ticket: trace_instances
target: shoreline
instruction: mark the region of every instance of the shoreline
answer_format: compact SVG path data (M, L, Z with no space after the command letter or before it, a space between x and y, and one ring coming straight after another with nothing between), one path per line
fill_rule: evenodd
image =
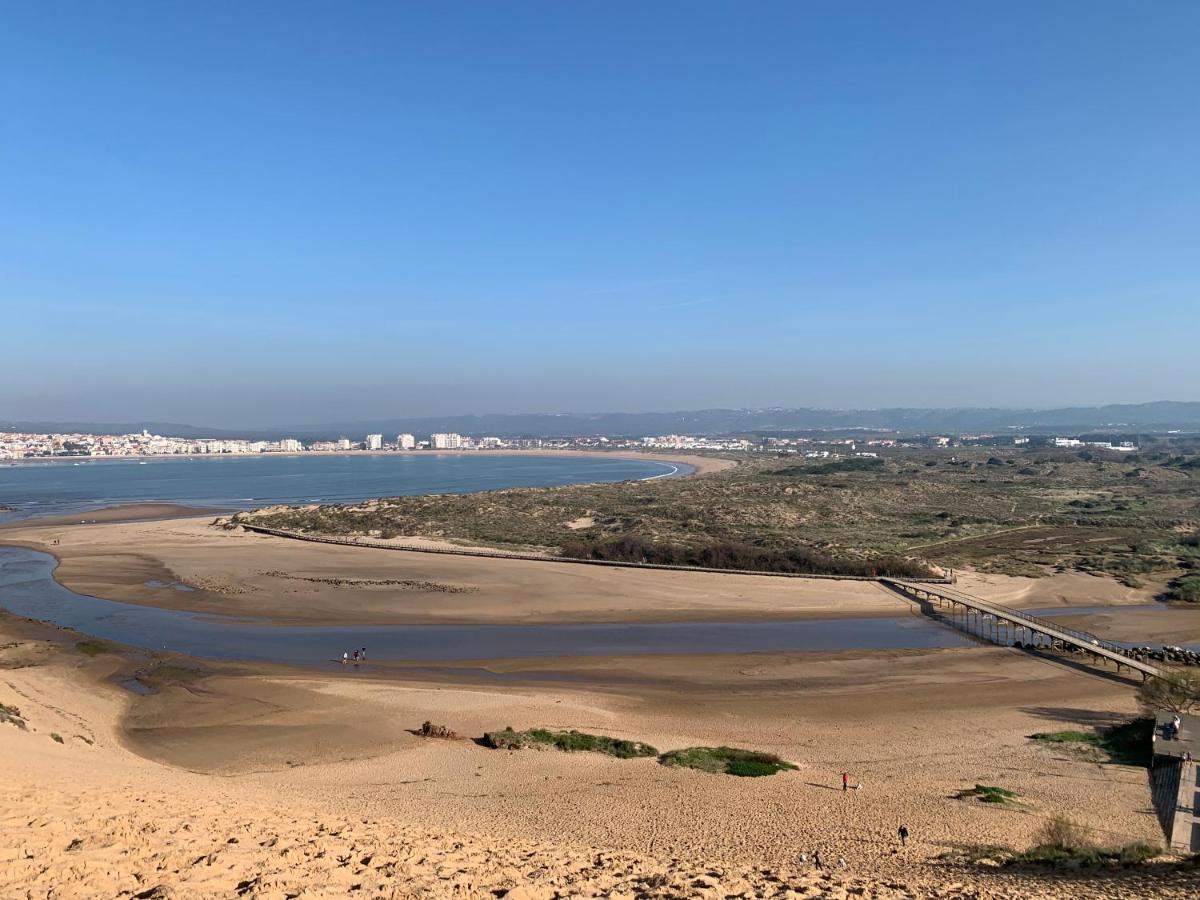
M551 559L528 560L513 556L370 552L379 548L346 544L321 544L213 529L208 516L170 519L115 519L109 523L52 525L26 519L24 527L0 531L0 545L43 552L58 561L51 577L69 591L123 603L202 614L261 619L270 627L354 625L360 627L418 625L589 625L717 623L884 618L905 615L912 607L873 580L781 578L766 574L587 566ZM409 580L469 589L461 593L421 592L360 583L373 580ZM327 584L323 575L302 573L353 572L344 585ZM186 584L194 590L185 592L146 586L151 581ZM353 594L361 606L349 609L337 599ZM577 603L569 593L588 593L590 603ZM219 584L208 572L220 571ZM527 595L514 603L517 590ZM236 584L237 593L223 593Z
M112 524L148 521L168 521L174 519L229 515L227 508L192 506L168 502L132 501L125 504L118 503L70 514L53 513L42 516L32 516L0 522L0 532L26 529L34 527L77 527L98 524Z
M70 591L123 603L262 621L269 626L542 625L717 623L890 618L913 612L912 605L873 581L829 580L686 570L585 566L548 559L420 553L381 553L372 547L308 542L214 528L209 517L128 519L86 525L25 522L19 527L0 528L0 543L46 553L58 561L52 577ZM1073 573L1035 580L965 573L963 590L1020 609L1081 607L1086 610L1070 620L1071 625L1121 640L1149 641L1169 627L1176 642L1200 642L1200 618L1185 609L1145 607L1148 593ZM155 587L151 582L188 585L192 591Z
M582 450L530 448L526 449L420 450L338 450L233 454L199 454L193 453L98 457L84 456L39 457L5 460L6 463L23 464L78 462L125 462L146 460L195 459L238 459L381 456L520 456L568 458L578 456L636 461L646 460L690 467L694 471L650 476L646 480L668 477L687 477L712 473L735 467L739 464L737 460L725 457L696 455L687 453L674 454L661 452L644 453L636 450Z
M567 458L578 456L636 461L646 460L674 466L687 466L691 471L677 471L648 476L634 481L642 482L673 478L697 477L738 467L739 461L722 457L707 457L684 454L667 455L654 453L622 455L614 451L556 451L532 449L528 450L415 451L308 451L303 453L251 454L177 454L136 457L52 457L8 461L13 463L46 464L84 461L91 462L135 462L141 460L202 459L253 459L265 457L303 458L310 455L323 457L368 455L377 456L400 455L408 456L445 455L521 456ZM118 502L68 513L49 511L39 514L2 518L19 510L0 507L0 532L35 524L58 525L179 518L191 515L226 515L238 512L252 512L257 508L195 506L168 500L132 500L125 503ZM386 499L391 495L369 497L357 502ZM621 482L575 482L571 485L584 485ZM289 507L311 505L304 503L268 505ZM490 490L510 490L514 488L495 488ZM128 515L120 514L122 509L130 511ZM434 493L422 496L438 496Z

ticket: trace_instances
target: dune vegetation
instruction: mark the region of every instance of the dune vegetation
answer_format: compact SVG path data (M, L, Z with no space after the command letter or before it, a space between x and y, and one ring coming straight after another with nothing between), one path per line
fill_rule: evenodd
M1197 590L1191 570L1200 567L1200 464L1200 444L1152 444L1135 453L1006 447L888 450L875 457L801 461L794 456L743 455L737 467L701 476L651 481L503 490L460 495L396 497L352 505L310 506L239 514L224 522L229 527L241 521L312 534L389 539L420 535L479 546L529 550L580 557L822 574L913 573L928 566L973 566L983 571L1036 576L1066 569L1111 576L1136 586L1148 578L1175 579L1173 598L1193 599Z

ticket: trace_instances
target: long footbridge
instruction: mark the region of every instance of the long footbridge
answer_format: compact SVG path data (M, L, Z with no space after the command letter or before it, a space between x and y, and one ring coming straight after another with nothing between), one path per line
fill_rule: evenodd
M939 585L935 586L881 577L880 583L901 595L925 605L947 610L951 624L969 633L988 638L997 643L1088 654L1095 663L1114 662L1119 673L1126 668L1140 673L1144 679L1164 676L1163 669L1139 657L1138 651L1112 642L1102 640L1091 634L1066 628L1052 621L982 599Z

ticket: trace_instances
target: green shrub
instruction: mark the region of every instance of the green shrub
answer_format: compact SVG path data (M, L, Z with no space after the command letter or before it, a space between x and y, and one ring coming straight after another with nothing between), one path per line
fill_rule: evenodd
M1098 737L1095 733L1075 730L1065 730L1056 732L1036 733L1031 735L1031 739L1044 743L1057 744L1082 744L1095 745L1098 741Z
M1171 581L1165 596L1167 600L1195 603L1200 603L1200 575L1190 574L1182 576Z
M1070 848L1091 847L1091 842L1087 831L1083 826L1063 815L1057 814L1044 821L1037 834L1038 846L1059 848L1064 849Z
M803 574L906 577L928 577L932 571L922 563L898 557L880 557L869 559L838 558L804 547L776 550L745 544L726 542L697 546L649 541L637 535L627 534L606 539L569 541L561 546L561 555L569 558L781 573L786 574Z
M715 774L726 774L742 777L761 777L775 774L784 770L793 770L797 767L772 754L723 746L719 747L696 747L666 752L658 759L662 765L691 768Z
M956 799L967 799L976 798L981 802L995 804L1007 804L1017 800L1018 794L1014 791L994 786L976 784L974 787L959 792L955 795Z
M1183 714L1188 714L1200 707L1200 673L1183 669L1171 669L1164 672L1161 677L1151 678L1139 685L1137 691L1139 704L1148 715L1155 715L1161 711Z
M511 726L499 731L486 733L483 738L486 745L495 749L519 749L532 746L552 747L567 752L597 752L623 759L658 756L657 749L645 743L574 731L560 732L539 728L516 732Z
M1030 735L1031 739L1047 744L1081 748L1093 748L1103 753L1113 762L1120 764L1148 767L1152 761L1151 738L1154 722L1153 718L1138 718L1122 724L1090 731L1068 730Z
M23 730L26 730L26 723L20 712L19 708L11 705L0 703L0 723L10 723Z
M1112 847L1100 847L1085 842L1081 844L1040 843L1023 852L1014 854L1005 861L1008 865L1020 864L1053 867L1126 867L1139 865L1159 855L1160 849L1143 841Z
M776 470L769 474L777 476L823 475L875 471L883 468L884 460L879 458L864 457L839 460L802 466L790 466Z

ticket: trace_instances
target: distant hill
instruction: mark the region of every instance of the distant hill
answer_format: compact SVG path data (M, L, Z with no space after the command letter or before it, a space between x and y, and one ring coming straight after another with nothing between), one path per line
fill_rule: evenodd
M43 433L127 434L145 431L162 436L208 438L247 437L247 432L243 430L220 429L176 423L145 422L112 423L67 421L63 422L31 421L21 421L0 419L0 432L8 431Z
M1014 428L1037 433L1073 430L1200 430L1200 402L1164 402L1039 410L1033 409L959 408L944 409L904 408L837 410L803 408L719 409L655 413L548 414L455 416L327 424L305 430L320 433L410 432L418 435L439 431L507 436L565 437L598 434L635 436L673 433L694 434L721 434L802 431L876 430L926 433L942 431L994 431Z
M0 431L123 433L145 430L168 436L216 438L241 437L271 439L288 436L309 440L382 433L389 437L405 431L420 436L442 431L476 435L547 437L569 437L593 435L632 436L667 434L754 434L784 432L873 430L912 433L1002 431L1017 429L1030 433L1097 431L1200 431L1200 402L1161 402L1049 409L951 408L897 408L842 410L800 408L718 409L654 413L543 414L495 414L365 420L283 428L253 429L215 429L172 423L0 422Z

